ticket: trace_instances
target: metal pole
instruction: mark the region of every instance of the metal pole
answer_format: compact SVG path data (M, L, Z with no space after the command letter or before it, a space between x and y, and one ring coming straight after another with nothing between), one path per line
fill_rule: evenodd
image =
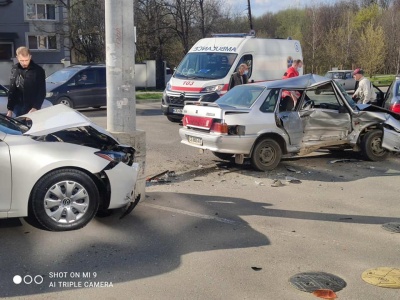
M248 14L250 26L250 30L253 30L253 25L252 21L251 8L250 0L248 0Z
M107 92L107 129L111 132L121 132L128 133L136 130L136 111L134 69L135 65L134 13L133 0L105 0L106 45Z

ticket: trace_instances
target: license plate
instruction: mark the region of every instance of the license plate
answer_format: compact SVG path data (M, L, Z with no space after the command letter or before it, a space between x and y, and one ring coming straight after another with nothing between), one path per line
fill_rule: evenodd
M180 108L173 108L172 111L174 114L182 114L182 109Z
M198 145L202 145L202 138L195 137L193 136L189 136L188 134L187 138L189 143L190 143Z

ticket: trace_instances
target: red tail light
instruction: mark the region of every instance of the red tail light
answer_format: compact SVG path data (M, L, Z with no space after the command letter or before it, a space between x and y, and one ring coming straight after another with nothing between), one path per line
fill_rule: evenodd
M210 130L216 132L227 134L228 132L228 125L225 123L213 123Z
M389 109L394 112L396 113L400 113L400 103L395 103L389 106L391 107Z

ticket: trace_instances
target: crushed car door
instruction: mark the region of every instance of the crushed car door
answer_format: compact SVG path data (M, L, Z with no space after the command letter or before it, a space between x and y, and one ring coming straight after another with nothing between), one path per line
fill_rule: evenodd
M342 99L334 87L333 81L323 83L315 84L307 88L301 100L299 113L302 123L304 133L303 138L303 146L325 146L342 144L346 142L349 134L352 130L351 119L351 114L349 110L344 104Z
M289 138L289 143L294 146L300 144L302 140L303 134L303 128L299 113L296 109L296 105L295 101L292 97L287 95L294 95L299 92L285 90L281 92L281 96L279 97L279 101L276 107L276 120L277 126L282 128L287 134Z
M0 208L0 212L4 212L10 210L11 200L11 169L9 149L8 145L1 139L6 135L2 132L0 132L0 164L1 174L0 187L1 191Z

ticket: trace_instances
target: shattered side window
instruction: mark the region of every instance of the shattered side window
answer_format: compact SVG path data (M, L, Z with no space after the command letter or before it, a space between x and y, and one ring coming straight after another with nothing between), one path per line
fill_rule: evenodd
M337 98L336 94L334 91L332 84L330 82L320 86L314 87L306 91L306 95L305 98L311 100L314 108L329 109L334 110L338 110L341 105Z
M278 89L272 89L268 94L268 95L263 103L260 108L260 111L263 112L274 112L275 106L279 97L279 94L280 90Z

